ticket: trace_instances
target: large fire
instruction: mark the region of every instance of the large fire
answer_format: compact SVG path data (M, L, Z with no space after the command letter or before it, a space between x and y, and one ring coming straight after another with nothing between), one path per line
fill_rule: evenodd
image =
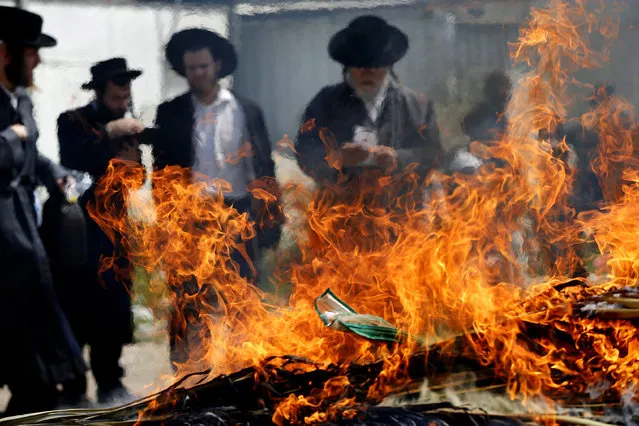
M259 362L272 355L294 354L324 365L362 363L383 359L385 367L367 396L379 399L401 384L406 377L402 360L446 334L466 336L470 351L507 381L510 397L523 399L539 393L557 398L600 390L597 399L619 398L635 391L639 375L639 339L636 328L630 321L587 318L574 310L585 299L635 285L639 276L639 211L639 170L634 152L635 125L632 107L614 96L581 118L584 126L600 134L599 154L591 164L603 183L607 204L602 210L576 216L569 202L575 171L567 159L568 145L551 137L565 120L570 103L569 88L580 85L570 77L575 70L600 66L618 29L614 19L606 19L600 2L554 0L547 9L535 9L512 50L513 60L529 64L530 72L517 83L508 111L510 119L507 135L492 147L472 146L477 156L502 159L499 165L488 161L476 175L431 173L426 182L418 182L410 169L392 178L375 176L361 180L356 188L318 191L306 209L308 232L298 238L302 259L280 273L292 282L293 290L286 307L266 303L264 293L241 278L228 253L254 234L255 223L223 203L224 182L191 182L187 169L169 168L153 173L154 221L141 223L116 210L113 198L142 186L144 171L131 163L113 162L100 186L99 201L91 213L104 229L124 237L136 265L150 272L162 271L172 291L174 308L187 306L206 334L194 357L178 369L180 373L211 368L213 374L227 373ZM329 287L358 311L382 317L407 333L401 344L382 345L327 328L316 313L313 301ZM599 284L568 276L579 261L579 247L592 238L607 259L607 277ZM315 401L291 395L282 402L273 419L279 423L304 421L296 416L296 407L319 407L322 399L337 396L349 380L337 378L326 385ZM546 278L531 285L530 265L550 249L556 253L545 266ZM306 199L298 185L290 185L277 197L255 188L262 199ZM349 400L333 404L332 409L305 420L320 421L328 415L348 415ZM591 50L588 40L593 34L605 40L603 50ZM211 183L221 189L218 196L204 195ZM340 158L328 156L333 165ZM532 261L521 260L526 252Z

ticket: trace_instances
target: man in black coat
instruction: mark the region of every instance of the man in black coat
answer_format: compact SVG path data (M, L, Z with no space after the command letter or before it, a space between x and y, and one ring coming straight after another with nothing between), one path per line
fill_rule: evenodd
M224 195L226 203L256 219L263 213L264 206L249 190L249 185L258 179L274 181L275 176L274 163L271 157L271 146L261 109L254 103L220 86L219 79L229 75L236 69L237 56L231 43L214 32L202 29L187 29L173 35L165 50L167 60L176 72L187 79L190 88L188 92L160 105L157 110L156 123L158 138L154 146L155 162L158 169L168 166L180 166L212 178L219 178L231 183L232 191ZM250 264L237 250L232 257L239 267L240 275L254 281L254 265L259 248L265 248L275 245L279 240L281 223L277 222L274 226L258 227L256 238L246 242L246 250L251 260ZM171 331L171 352L173 361L184 361L188 355L185 350L178 348L178 341L183 341L186 336L179 336L180 311L184 311L185 306L174 306L176 313ZM252 156L241 156L240 161L227 161L241 151L246 143L250 144Z
M33 115L33 106L26 89L33 84L33 71L39 62L39 48L56 46L56 39L41 33L42 20L40 16L18 8L0 7L0 254L0 268L2 275L0 282L0 339L2 346L0 353L0 385L7 384L12 394L5 415L12 415L54 409L57 404L57 384L83 374L86 370L79 347L73 336L53 290L52 280L47 257L37 229L33 191L39 183L45 184L50 193L61 190L65 180L65 172L40 154L37 148L38 130Z
M300 168L314 180L319 188L314 209L330 209L333 204L351 205L365 203L369 212L394 212L393 221L403 222L406 205L421 205L424 196L419 183L431 169L437 166L442 151L435 111L432 102L399 83L393 70L393 65L405 56L409 46L408 38L401 30L377 16L365 15L357 18L331 38L328 48L330 57L343 66L343 81L323 88L310 102L305 111L296 142L296 158ZM352 217L341 224L351 230L340 244L357 246L375 244L376 239L357 234L356 229L366 229L374 224L368 222L369 218L359 215L357 219L366 222L355 225ZM388 183L380 187L381 178Z
M305 111L302 124L296 142L297 160L301 168L319 184L335 183L339 176L355 176L365 171L374 169L392 172L405 169L410 163L415 163L422 174L432 167L441 151L438 128L433 104L404 86L400 85L394 76L392 66L404 56L408 49L408 39L402 31L376 16L362 16L352 21L349 26L333 36L328 47L331 58L343 66L343 82L323 88L311 101Z
M113 269L101 273L100 262L102 257L112 257L117 252L118 271L127 271L129 265L126 254L120 247L116 248L113 243L89 215L86 209L88 203L94 200L96 183L106 172L110 160L115 159L139 162L138 143L137 137L144 129L143 124L135 118L125 117L131 102L131 81L143 73L139 70L129 69L124 58L112 58L95 64L91 69L92 80L81 87L86 90L93 90L96 98L86 106L65 112L58 117L58 134L61 164L70 169L86 172L92 177L94 184L83 195L80 201L85 213L88 252L86 262L75 268L64 267L54 268L56 285L64 309L80 344L88 344L91 349L91 367L98 386L98 402L106 404L130 398L121 381L124 372L119 363L123 346L133 341L133 325L130 294L131 282L128 274L116 273ZM64 384L65 403L69 405L80 405L85 404L86 378ZM127 211L123 203L120 210Z

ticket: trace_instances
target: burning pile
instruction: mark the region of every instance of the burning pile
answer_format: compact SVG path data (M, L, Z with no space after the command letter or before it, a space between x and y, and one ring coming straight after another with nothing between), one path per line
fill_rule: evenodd
M592 165L606 185L607 207L576 217L569 203L574 177L565 141L539 140L540 131L552 136L567 115L572 71L601 66L618 28L609 11L599 10L603 2L553 0L547 9L535 9L512 50L513 60L529 64L530 72L518 83L509 108L510 123L507 135L493 147L472 146L478 156L501 159L501 163L487 162L476 175L431 173L426 183L430 190L425 194L411 171L358 188L359 192L338 202L321 190L306 210L310 234L299 239L303 259L285 272L295 285L287 307L266 305L263 293L243 280L229 258L230 250L254 233L254 224L217 198L201 196L211 182L191 183L186 170L171 168L153 174L154 224L135 222L112 209L112 196L138 188L144 180L143 170L115 162L101 184L100 202L93 207L93 215L105 230L126 236L124 242L134 255L136 264L150 272L164 271L167 285L176 292L175 306L188 302L200 315L208 336L197 357L180 366L180 375L207 369L216 378L191 389L179 385L119 413L123 416L139 411L142 424L181 407L188 400L221 421L287 423L353 421L363 414L383 416L383 408L369 408L391 394L416 392L425 378L435 387L460 370L474 371L479 385L504 390L513 399L545 398L568 406L582 400L604 407L634 400L639 372L639 337L635 323L637 303L639 170L634 152L635 127L632 107L620 99L612 98L582 118L584 126L600 134L600 154ZM313 301L329 287L358 311L383 318L403 332L387 340L364 339L326 327L319 319ZM568 275L579 260L578 251L587 239L593 239L606 257L609 275L598 284ZM527 265L520 252L534 253L533 240L542 248L558 251L550 277L531 286ZM422 419L455 421L454 416L477 419L477 413L457 411L445 405L415 407L410 413L421 413ZM383 209L377 200L392 198L398 185L404 190L394 202L398 209ZM595 35L605 41L603 49L592 51L587 40ZM188 292L182 291L184 283L196 281L200 285ZM293 198L299 187L283 188ZM517 250L518 238L526 243L523 250ZM223 192L226 183L214 182Z

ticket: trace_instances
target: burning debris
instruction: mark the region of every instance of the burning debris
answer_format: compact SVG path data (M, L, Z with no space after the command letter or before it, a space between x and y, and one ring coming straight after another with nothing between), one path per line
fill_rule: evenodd
M292 356L270 357L255 365L230 374L207 379L210 371L190 374L160 393L129 405L105 410L88 410L48 413L24 416L6 424L127 424L136 425L159 424L177 425L276 424L309 424L313 423L355 425L456 425L517 426L527 424L556 424L605 425L592 419L600 409L610 418L615 408L617 419L624 416L623 407L616 404L581 406L579 395L572 404L564 399L565 407L556 407L549 400L540 408L554 411L540 411L497 414L462 406L456 406L445 399L452 399L449 394L473 393L491 398L505 398L506 384L496 372L494 366L482 366L471 354L463 355L468 344L463 337L433 345L404 359L398 367L402 370L405 380L387 393L395 400L391 404L377 399L375 388L377 379L385 368L383 361L367 364L323 365ZM437 402L422 402L426 393L429 399L443 398ZM559 413L580 413L579 417Z
M92 215L107 233L124 235L136 264L150 272L164 271L180 324L196 343L178 370L183 380L155 396L114 410L34 415L22 418L21 423L125 424L414 424L443 425L598 424L594 418L636 420L632 409L639 370L639 339L635 322L639 317L639 295L637 289L639 173L635 167L633 113L629 105L614 96L583 117L582 125L601 136L600 154L591 165L608 184L606 207L576 216L570 200L575 171L565 155L570 149L565 140L552 139L567 114L570 71L601 66L618 28L598 2L553 0L547 9L535 9L512 50L514 60L532 68L516 87L508 109L509 127L502 140L490 146L472 145L472 154L483 160L500 159L500 164L484 160L476 174L431 174L426 183L438 182L439 190L425 193L412 170L357 186L318 192L308 208L309 235L300 238L302 261L291 266L285 277L295 285L287 307L265 305L263 292L244 281L229 255L255 232L253 223L206 190L211 182L191 182L189 171L171 166L152 175L155 210L152 223L134 221L113 210L111 197L137 189L144 183L144 171L124 162L113 162L101 184ZM526 403L541 397L550 407L545 413L494 415L446 403L415 403L425 380L431 390L445 391L456 378L464 379L470 371L475 376L469 392L492 392ZM531 286L526 280L528 265L522 265L513 241L524 233L548 251L550 278ZM575 274L579 249L591 238L606 257L610 275L597 284ZM595 33L605 41L602 51L590 50L587 37ZM390 396L401 399L403 406L388 407L379 404ZM268 203L284 195L260 196ZM223 182L213 182L223 192L228 189ZM580 414L574 418L562 416L562 412Z

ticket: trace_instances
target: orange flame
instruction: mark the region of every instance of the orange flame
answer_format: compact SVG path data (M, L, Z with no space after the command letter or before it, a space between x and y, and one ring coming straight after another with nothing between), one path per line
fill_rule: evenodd
M350 419L357 415L357 411L350 408L355 401L355 397L348 397L350 381L344 376L330 379L326 382L322 391L315 395L308 397L291 395L280 404L273 415L273 422L278 425L293 424L297 424L301 423L308 424L325 423L328 421L334 421L339 418ZM311 413L307 416L303 413Z
M298 235L302 258L286 272L294 286L288 307L267 306L262 292L241 278L229 254L255 235L255 223L223 203L223 194L230 189L221 182L192 181L190 171L170 167L153 175L156 221L152 225L135 223L110 206L121 191L141 186L143 175L137 169L114 162L102 182L92 215L113 238L123 234L136 264L150 271L164 270L168 286L174 291L173 308L194 318L178 318L182 325L198 322L202 334L179 373L206 367L218 374L255 364L270 355L293 354L326 364L385 360L386 367L367 396L379 399L407 377L401 366L405 357L442 334L463 334L480 361L494 366L496 373L506 380L511 397L582 394L600 388L599 398L617 397L636 387L639 367L639 339L635 326L625 320L608 321L580 316L574 308L592 297L637 283L639 174L636 167L632 110L622 101L607 102L581 120L600 136L599 154L591 163L607 186L609 206L602 212L585 213L577 221L569 202L575 171L567 157L571 149L565 140L553 139L567 115L572 71L599 66L607 59L608 42L619 32L616 21L584 0L570 3L554 0L547 9L535 9L512 50L513 59L532 68L516 87L508 109L509 127L503 139L489 147L473 144L472 151L484 158L499 158L504 164L487 163L476 176L432 172L426 180L427 193L411 167L390 177L369 173L344 186L322 187L307 208L308 235ZM328 287L361 312L381 316L408 333L408 341L390 348L325 328L314 309L313 301ZM329 382L317 396L290 396L281 403L273 418L277 424L326 421L345 414L353 403L345 377ZM608 261L611 278L604 283L567 286L573 280L568 274L581 261L577 251L590 233ZM526 256L537 257L534 246L550 252L544 281L531 286ZM255 184L252 193L267 204L283 198L294 199L300 187L290 184L281 195L269 184ZM334 138L327 128L318 131L329 153L326 160L338 170L341 163ZM602 51L590 50L587 35L597 32L607 40ZM302 129L313 129L315 121L308 121ZM266 218L279 214L272 209ZM212 184L218 192L206 190Z

